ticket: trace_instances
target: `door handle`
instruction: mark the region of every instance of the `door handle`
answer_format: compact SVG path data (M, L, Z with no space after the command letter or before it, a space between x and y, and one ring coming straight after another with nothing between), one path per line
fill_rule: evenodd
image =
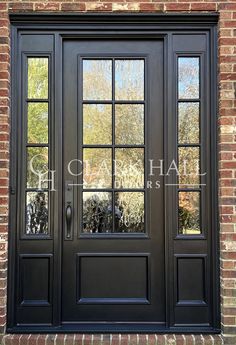
M74 204L73 187L73 181L66 181L65 186L65 197L64 204L65 210L64 217L65 215L64 224L64 240L73 240L73 222L74 224L73 217Z
M66 238L69 239L71 238L71 231L72 215L72 208L70 204L68 204L66 208L66 215L65 213L66 219Z

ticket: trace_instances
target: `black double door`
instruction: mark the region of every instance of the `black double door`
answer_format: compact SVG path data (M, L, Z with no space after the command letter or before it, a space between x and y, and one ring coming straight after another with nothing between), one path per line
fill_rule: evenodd
M89 322L155 322L160 324L165 322L164 236L164 205L162 177L150 167L158 165L159 160L163 158L163 42L156 40L71 40L64 40L63 55L63 141L64 197L63 208L64 224L62 254L62 319L64 323Z

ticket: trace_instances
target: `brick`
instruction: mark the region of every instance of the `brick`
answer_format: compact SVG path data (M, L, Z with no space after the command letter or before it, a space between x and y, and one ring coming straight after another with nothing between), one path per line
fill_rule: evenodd
M151 11L149 12L156 11L164 11L164 6L163 4L149 3L140 3L140 11L148 11L146 12Z
M164 335L159 335L158 333L157 338L157 344L160 345L158 344L162 345L166 344L166 340Z
M165 10L168 11L189 11L190 9L190 4L188 3L169 3L165 4Z
M218 5L218 9L221 10L223 10L236 11L236 3L222 3Z
M25 2L15 3L17 2L10 2L9 5L9 11L20 11L24 12L33 11L33 3Z
M85 11L85 3L62 3L61 6L61 10L64 11Z
M34 10L39 11L59 11L60 7L59 3L35 3L34 6Z
M35 334L31 334L28 340L28 345L37 345L37 340L39 336L40 335Z
M110 3L106 3L88 2L89 3L85 3L85 7L86 11L112 11L112 4Z
M46 339L47 335L42 335L40 334L37 340L37 345L46 345Z
M74 341L75 335L70 334L66 334L68 335L65 335L65 345L74 345Z
M216 5L217 7L216 3L212 2L213 3L199 3L195 2L197 3L191 3L191 10L196 11L216 11Z
M131 11L139 11L140 9L140 4L135 2L136 3L112 3L112 11L116 12Z

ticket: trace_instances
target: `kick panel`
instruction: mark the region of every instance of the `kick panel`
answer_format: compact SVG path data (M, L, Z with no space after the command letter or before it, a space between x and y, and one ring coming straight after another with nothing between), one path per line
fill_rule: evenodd
M100 254L77 254L77 303L87 303L91 304L102 303L125 303L145 304L149 303L148 298L148 255L138 256L134 255Z

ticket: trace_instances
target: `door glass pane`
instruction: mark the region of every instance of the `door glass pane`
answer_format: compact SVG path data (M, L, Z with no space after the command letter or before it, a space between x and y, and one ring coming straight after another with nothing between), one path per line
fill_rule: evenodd
M144 149L140 148L119 148L115 150L115 188L144 188Z
M178 86L179 98L182 99L190 99L199 98L199 58L197 57L179 57L178 60Z
M144 232L144 193L140 192L116 192L115 195L115 232L124 233Z
M178 151L179 153L179 184L183 187L188 187L192 188L194 187L198 187L199 183L199 173L200 163L199 148L197 147L179 147Z
M108 192L83 192L83 233L101 233L112 232L112 193Z
M48 143L48 104L39 102L40 103L34 103L30 102L32 103L28 103L28 115L27 119L28 125L28 143Z
M144 100L144 60L135 60L128 59L124 60L115 60L115 100Z
M182 102L178 104L178 139L179 143L199 143L199 131L200 127L199 118L199 103L192 102L188 102L184 103Z
M144 144L144 104L117 104L115 107L115 140L116 144L127 144L125 145L131 144L135 145L136 144Z
M103 104L85 104L83 107L83 144L112 144L112 106Z
M201 233L200 226L200 193L198 192L188 192L181 191L179 194L178 220L179 235L180 234L188 234L197 235Z
M48 234L48 193L46 192L27 192L26 195L26 234Z
M112 152L110 148L87 148L83 150L83 170L84 188L112 188Z
M33 58L28 58L28 98L33 99L47 99L48 97L48 58L37 57L31 57Z
M28 147L27 152L27 161L28 165L27 174L27 188L36 188L40 189L43 188L47 188L48 186L47 182L42 182L42 184L40 184L40 179L43 180L47 180L48 176L47 172L48 170L48 148L46 147Z
M112 100L112 60L87 60L83 59L83 100Z

